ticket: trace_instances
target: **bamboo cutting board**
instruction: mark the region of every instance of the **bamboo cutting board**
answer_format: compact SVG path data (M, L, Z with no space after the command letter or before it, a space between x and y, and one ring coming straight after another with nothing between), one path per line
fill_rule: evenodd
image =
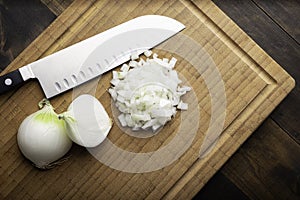
M184 97L189 104L189 110L181 112L154 137L140 138L127 134L118 125L114 115L112 103L106 90L110 87L111 72L76 89L50 100L58 113L65 111L72 100L81 93L91 93L99 99L115 122L107 140L97 148L88 150L76 145L70 150L68 161L57 167L48 171L40 171L33 167L19 152L16 141L18 127L24 118L37 110L37 103L44 97L38 83L34 80L14 91L0 97L0 199L161 199L184 199L193 197L271 112L290 91L294 86L294 80L238 27L210 1L126 1L90 0L86 1L76 0L3 72L8 72L121 23L143 14L158 14L175 18L187 27L183 32L153 50L161 55L168 57L175 56L178 60L176 68L185 84L189 85L194 89ZM149 155L148 160L137 159L142 155ZM132 152L136 157L125 157ZM115 148L128 154L118 153ZM220 126L220 138L217 133ZM172 149L168 148L176 141ZM169 158L172 162L164 163ZM108 145L114 143L114 148ZM147 154L154 151L157 154Z

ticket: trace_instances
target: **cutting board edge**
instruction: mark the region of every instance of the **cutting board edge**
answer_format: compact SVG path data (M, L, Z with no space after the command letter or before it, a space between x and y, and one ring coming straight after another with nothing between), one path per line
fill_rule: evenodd
M286 92L283 97L283 95L277 98L276 97L276 101L280 101L287 95L289 91L291 91L295 84L295 82L293 78L291 77L286 73L285 77L287 77L287 79L285 79L285 86L281 86L277 88L278 90L281 89L285 91ZM23 51L25 52L27 48L28 49L36 48L38 50L39 48L39 46L42 42L38 39L41 37L47 37L45 36L49 33L45 32L48 30L46 30L29 46ZM24 61L16 59L5 71L14 69L18 68L19 63ZM252 132L250 131L249 135L245 135L245 138L242 138L241 141L234 151L234 152L239 148L242 143L246 141L246 139L250 136ZM58 17L57 22L56 20L49 26L49 30L52 26L60 27L61 23L58 19L60 18ZM185 188L195 184L194 180L191 179L186 185L184 185ZM260 121L260 122L256 124L256 128L253 131L259 126L259 124L263 122L264 121ZM213 176L213 175L206 177L208 178L207 180ZM284 79L278 81L282 83ZM62 35L65 33L63 32L59 34ZM181 189L176 195L182 191ZM268 115L267 115L263 118L265 119ZM22 57L23 53L19 56ZM53 44L55 42L54 40L52 44ZM202 188L204 185L201 186L201 187ZM256 47L260 48L259 46ZM51 44L49 45L50 47L51 45ZM276 67L278 67L277 64ZM273 110L275 108L274 106ZM226 162L225 160L224 164ZM168 196L169 195L165 196L168 197ZM62 14L63 15L65 12ZM29 61L28 59L27 62Z

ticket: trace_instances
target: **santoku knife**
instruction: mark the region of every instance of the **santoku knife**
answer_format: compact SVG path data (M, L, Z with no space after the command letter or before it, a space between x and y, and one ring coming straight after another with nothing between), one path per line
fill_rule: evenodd
M154 47L182 30L186 27L179 22L171 18L157 15L146 15L133 19L73 45L18 69L0 77L0 94L10 90L30 79L37 78L47 98L50 98L77 86L96 77L129 60L132 53L139 54Z

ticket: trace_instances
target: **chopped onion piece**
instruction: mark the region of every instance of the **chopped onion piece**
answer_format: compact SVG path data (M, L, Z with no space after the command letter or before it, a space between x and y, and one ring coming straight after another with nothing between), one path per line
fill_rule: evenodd
M120 114L118 117L119 121L123 127L127 126L126 117L125 119L125 114L121 113L123 114Z
M186 92L191 91L191 87L185 86L181 86L183 87L178 87L177 90L179 92Z
M161 127L163 125L159 124L155 124L152 126L152 130L155 131Z
M138 63L139 66L142 66L146 63L145 60L144 60L141 58Z
M150 50L148 50L144 52L144 54L146 57L150 57L152 55L152 51Z
M113 79L109 82L113 85L116 86L119 84L120 80L118 79Z
M137 60L139 57L138 53L136 52L131 55L131 60Z
M166 63L169 63L169 59L167 58L163 58L162 61Z
M177 61L177 59L173 57L172 57L169 63L169 66L172 68L174 68Z
M117 97L117 101L122 102L120 103L124 103L125 102L125 98L123 96L119 95Z
M165 68L169 68L169 63L168 62L164 62L163 60L158 58L154 58L154 61L158 64L165 67Z
M126 119L127 126L131 127L135 126L135 124L133 120L132 119L132 118L130 114L126 114L125 117L125 121Z
M117 97L117 93L116 90L115 90L111 88L109 88L108 92L109 92L114 101L116 101Z
M123 79L126 75L127 72L120 71L122 72L113 71L113 79Z
M138 63L137 61L133 61L133 60L129 62L129 66L131 67L135 67L139 64Z
M130 66L126 64L123 64L121 68L121 71L126 72L128 72L130 68Z
M155 119L151 119L147 121L142 127L142 129L146 129L153 126L153 125L157 124L157 121L159 120Z
M147 51L143 53L147 58L146 60L136 58L136 55L132 55L129 64L124 64L121 68L121 72L113 72L113 80L111 80L112 87L108 90L118 109L122 113L118 116L121 126L129 126L134 130L146 129L151 128L154 132L164 125L174 117L178 109L184 110L188 110L188 105L180 100L182 95L191 90L191 88L187 86L178 86L181 82L176 71L174 69L177 59L172 57L171 60L166 58L160 59L156 53L153 54L152 51ZM149 57L152 53L152 59Z
M180 101L177 107L178 109L183 110L187 110L188 108L188 104L186 103L182 103L184 102Z

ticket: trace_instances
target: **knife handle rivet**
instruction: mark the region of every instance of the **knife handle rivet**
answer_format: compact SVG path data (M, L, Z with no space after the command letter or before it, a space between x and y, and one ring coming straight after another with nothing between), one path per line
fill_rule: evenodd
M7 78L8 79L5 79L4 83L6 83L4 84L8 86L12 85L13 82L11 78Z

